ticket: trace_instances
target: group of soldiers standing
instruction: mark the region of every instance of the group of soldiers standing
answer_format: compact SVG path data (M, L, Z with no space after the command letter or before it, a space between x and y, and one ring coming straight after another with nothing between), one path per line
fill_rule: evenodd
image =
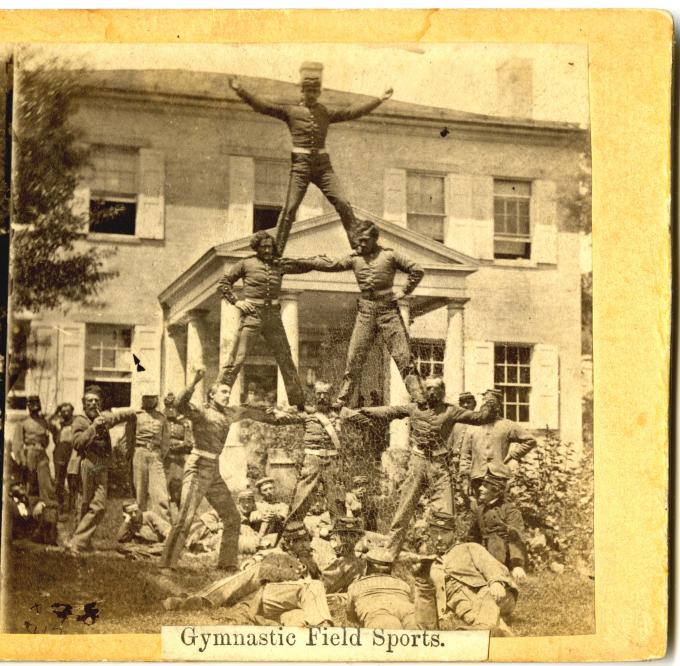
M441 377L420 378L398 302L416 289L425 274L421 266L380 243L377 225L357 221L330 163L324 144L329 124L359 117L375 108L393 92L354 109L332 110L317 102L321 89L321 65L307 62L302 66L302 102L298 105L271 104L254 95L233 79L229 84L251 108L287 122L293 141L290 183L276 238L260 231L250 240L254 255L237 262L219 282L219 294L241 312L236 340L203 405L190 399L206 372L198 367L189 384L167 404L164 415L157 410L158 396L144 396L140 410L101 411L101 392L95 385L85 390L82 415L61 417L80 465L82 509L69 549L77 555L90 548L92 537L104 514L111 446L110 427L126 420L136 498L126 506L120 540L146 539L157 544L162 573L170 576L186 546L196 541L198 510L205 498L212 507L219 532L204 520L201 529L218 534L216 565L226 576L200 592L166 599L168 610L226 604L243 613L248 622L317 625L332 624L327 595L345 595L347 618L363 627L432 628L449 626L483 626L502 633L510 631L503 620L511 610L525 572L522 516L504 494L518 461L537 443L531 435L502 417L503 393L491 387L477 412L473 395L463 393L457 406L444 401L445 387ZM348 347L344 376L337 391L328 383L316 382L313 404L307 405L282 321L279 298L285 274L315 272L353 271L359 291L356 320ZM396 419L410 419L410 456L387 533L379 535L376 524L367 525L362 516L364 483L356 483L349 495L341 464L344 434L348 423L363 433ZM266 477L235 499L220 473L218 461L232 423L248 418L274 426L299 426L304 456L290 506L275 502L273 480ZM343 258L284 256L285 244L298 207L310 182L316 184L339 211L352 251ZM230 405L231 390L257 336L265 339L283 376L289 407L269 408L255 404ZM397 365L412 401L400 406L350 407L369 351L381 339ZM475 538L456 545L456 486L475 512ZM426 539L405 549L409 527L424 496L428 498ZM314 531L307 527L321 492L329 517L328 529ZM245 522L257 534L255 552L245 565L239 546ZM43 458L32 456L33 440L23 439L29 466L40 480L45 474ZM394 288L397 272L407 275L404 287ZM403 572L407 567L415 578L414 592ZM450 463L456 453L461 457L458 469Z

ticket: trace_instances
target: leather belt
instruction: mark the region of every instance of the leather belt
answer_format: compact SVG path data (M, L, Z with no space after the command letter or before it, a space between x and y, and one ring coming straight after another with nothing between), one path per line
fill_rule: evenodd
M317 449L305 448L303 452L307 455L312 455L320 457L334 457L338 455L338 453L336 450L326 449Z
M361 296L362 299L372 301L382 299L386 296L392 296L393 290L390 286L390 288L380 290L362 291Z
M264 299L250 298L246 298L245 301L249 303L257 305L268 306L279 305L279 299Z
M219 456L217 454L209 452L194 448L191 450L191 454L208 459L213 460L217 460Z
M448 449L444 448L439 448L437 449L424 451L417 448L412 449L412 453L421 457L426 458L440 457L449 453Z
M313 155L316 154L327 154L327 150L325 148L315 149L314 148L296 147L294 146L292 149L292 153Z

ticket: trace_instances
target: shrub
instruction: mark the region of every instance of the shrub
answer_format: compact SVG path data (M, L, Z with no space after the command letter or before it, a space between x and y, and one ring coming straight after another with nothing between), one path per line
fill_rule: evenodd
M554 562L575 564L580 560L592 566L593 536L593 467L592 452L588 450L580 459L571 446L563 443L556 437L554 431L544 430L543 441L525 457L508 489L509 496L518 506L522 512L526 528L527 551L530 566L539 571Z

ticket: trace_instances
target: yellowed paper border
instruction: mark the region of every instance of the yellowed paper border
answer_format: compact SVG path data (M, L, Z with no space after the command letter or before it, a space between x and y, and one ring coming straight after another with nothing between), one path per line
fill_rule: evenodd
M586 43L589 49L593 184L595 452L596 635L491 639L489 659L522 661L647 659L663 655L666 649L668 436L667 413L670 310L670 100L672 19L659 11L572 10L564 11L517 10L151 11L74 10L70 11L6 11L0 14L0 41L7 42L354 42L473 42ZM111 635L59 636L13 635L0 637L0 658L13 659L160 660L161 635Z

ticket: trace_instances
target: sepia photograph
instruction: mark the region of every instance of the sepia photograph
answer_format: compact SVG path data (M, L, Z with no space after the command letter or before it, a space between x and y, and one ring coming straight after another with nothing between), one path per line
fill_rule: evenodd
M591 162L588 44L475 43L81 44L17 46L6 55L12 129L10 271L7 334L2 565L4 632L24 634L159 634L164 626L346 627L379 630L488 631L493 638L595 634L594 478L592 305Z

